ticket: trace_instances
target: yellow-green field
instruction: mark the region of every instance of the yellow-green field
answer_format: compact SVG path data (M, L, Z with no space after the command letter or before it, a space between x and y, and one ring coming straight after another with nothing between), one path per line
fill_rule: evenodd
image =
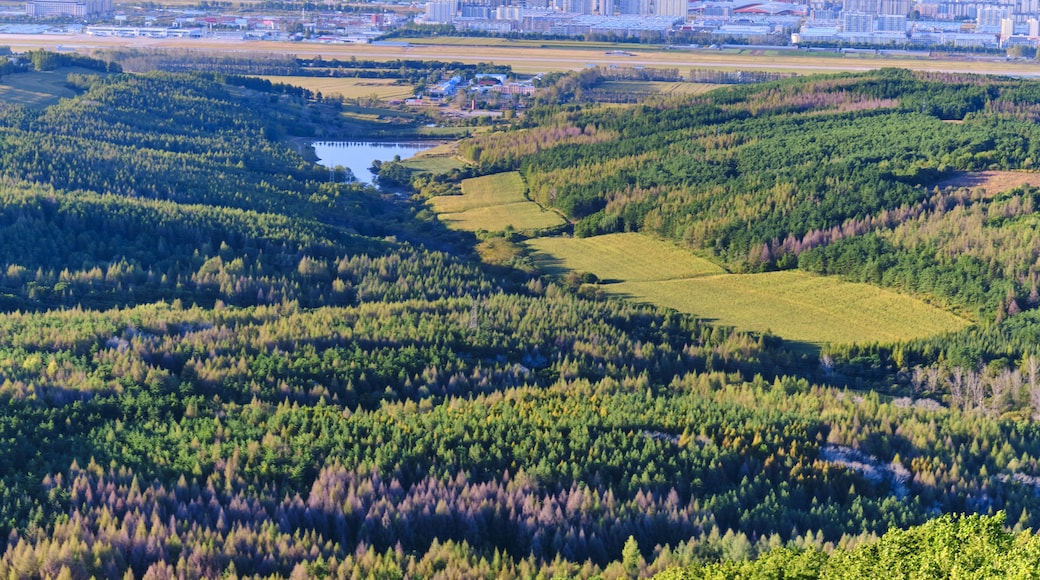
M590 272L607 281L617 281L601 286L608 293L673 309L744 330L763 332L770 331L786 339L811 344L891 342L929 336L962 328L969 322L915 298L864 284L856 284L794 271L744 275L721 274L718 266L691 255L669 243L638 234L625 234L586 239L555 238L530 240L528 246L536 250L535 263L551 271L568 270Z
M541 208L535 202L524 202L477 208L460 213L442 214L439 219L451 227L468 231L486 230L491 231L501 231L510 226L519 231L527 231L554 227L562 224L563 220L557 213Z
M525 195L525 186L518 172L507 172L463 180L461 184L463 195L459 196L442 196L431 199L430 203L438 213L457 213L479 208L489 207L528 201Z
M588 272L594 273L603 281L658 281L724 274L724 270L714 263L696 256L669 243L636 233L621 233L585 238L544 237L527 241L526 245L533 250L536 265L542 270L558 275L567 271Z
M638 81L608 81L597 87L604 90L638 93L650 92L665 95L695 95L707 92L724 85L704 83L672 82Z
M288 84L321 93L326 96L341 96L348 99L374 97L381 100L400 99L408 98L414 94L414 86L406 84L396 84L393 79L332 78L328 77L293 76L259 76L273 83Z
M500 231L510 226L519 231L535 230L562 225L565 221L556 213L545 209L526 198L524 184L518 172L508 172L463 180L462 185L463 196L440 196L432 198L429 203L439 215L440 220L455 228L470 231L484 230L491 231Z

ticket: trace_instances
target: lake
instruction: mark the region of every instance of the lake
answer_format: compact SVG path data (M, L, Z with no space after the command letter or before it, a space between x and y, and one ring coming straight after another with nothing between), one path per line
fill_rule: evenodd
M374 160L391 161L397 154L402 159L410 158L420 151L433 147L436 143L410 142L355 142L351 141L333 142L320 141L311 143L318 158L318 163L326 167L344 166L350 169L358 181L369 184L374 182L374 176L369 169Z

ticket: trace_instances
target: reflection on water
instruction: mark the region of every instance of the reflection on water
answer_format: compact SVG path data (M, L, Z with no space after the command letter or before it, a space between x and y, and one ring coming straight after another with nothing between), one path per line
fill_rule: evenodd
M319 141L312 144L318 159L319 164L331 168L338 166L349 168L357 180L369 184L373 183L375 177L369 169L374 160L389 161L398 155L402 159L410 158L420 151L433 147L435 144L418 142L357 142L351 141L329 142Z

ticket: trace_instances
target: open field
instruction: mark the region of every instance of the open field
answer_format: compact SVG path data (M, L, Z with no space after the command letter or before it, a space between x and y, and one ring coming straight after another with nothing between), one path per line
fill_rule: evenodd
M536 265L541 269L553 274L561 274L567 271L588 272L594 273L603 281L657 281L723 274L724 270L715 264L679 248L668 242L637 233L620 233L584 238L544 237L527 241L526 245L535 252L534 257Z
M431 199L430 203L438 213L457 213L479 208L489 207L528 201L525 195L525 186L518 172L507 172L463 180L461 184L463 195L459 196L441 196Z
M610 293L671 308L742 329L761 332L770 331L786 339L813 344L891 342L908 340L958 330L968 325L968 321L914 298L869 285L844 282L832 277L820 277L796 271L786 271L759 274L714 276L682 280L647 282L625 282L607 287Z
M952 178L939 183L938 187L956 187L981 188L991 195L1007 191L1023 185L1040 186L1040 173L1035 173L1015 171L982 171L961 173Z
M501 231L510 226L519 231L527 231L554 227L563 224L564 220L557 213L544 209L534 202L526 201L487 207L481 207L458 213L442 214L439 219L451 227L468 231L484 230L489 231Z
M701 83L677 82L631 81L608 81L595 88L604 90L637 93L643 93L650 92L665 95L692 95L701 94L723 86L715 84Z
M71 73L98 74L97 71L76 67L40 72L35 71L24 73L5 75L0 81L0 101L24 105L28 107L41 108L57 103L61 98L70 98L76 93L65 85L66 76Z
M566 222L556 213L545 209L526 198L524 183L516 171L462 180L462 196L440 196L430 199L429 203L438 214L441 220L453 227L469 231L485 230L490 231L500 231L510 226L519 231L535 230L561 225Z
M811 344L889 342L928 336L959 329L967 325L967 321L914 298L865 284L857 284L791 271L744 275L723 274L720 267L670 244L641 234L629 233L581 239L569 238L544 238L527 241L527 246L535 251L535 263L545 271L556 273L567 271L590 272L607 282L600 287L611 294L674 309L742 329L761 332L770 331L786 339Z
M338 95L348 99L361 98L372 96L382 100L409 98L414 92L414 86L405 84L395 84L394 79L333 78L327 77L294 76L260 76L273 83L288 84L321 93L326 96Z
M441 154L443 155L415 156L402 162L407 167L418 171L437 174L450 172L454 169L463 169L464 163L449 154Z

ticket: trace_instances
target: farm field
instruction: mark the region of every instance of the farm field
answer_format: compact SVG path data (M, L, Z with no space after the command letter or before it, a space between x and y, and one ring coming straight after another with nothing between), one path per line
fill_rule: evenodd
M509 226L521 231L547 228L562 225L565 221L556 213L545 209L525 197L525 185L516 171L462 180L462 196L440 196L432 198L429 203L439 215L442 221L456 228L471 231L483 230L500 231Z
M333 96L338 95L348 99L363 98L373 96L381 100L398 99L404 99L410 97L414 92L414 86L406 84L396 84L393 79L339 78L300 76L261 76L257 77L276 83L286 84L321 93L326 96Z
M536 265L546 272L557 275L570 271L595 273L602 281L655 281L725 274L724 270L719 266L705 259L698 257L667 242L637 233L619 233L585 238L544 237L527 241L526 245L535 252L534 257Z
M568 270L593 273L608 283L601 286L608 293L673 309L740 329L761 332L769 331L786 339L810 344L890 342L929 336L964 328L968 321L912 297L864 284L847 283L837 279L790 271L743 275L725 274L715 264L687 253L669 243L638 234L630 233L581 239L563 238L542 238L529 241L527 245L536 252L535 263L548 272L559 273Z

